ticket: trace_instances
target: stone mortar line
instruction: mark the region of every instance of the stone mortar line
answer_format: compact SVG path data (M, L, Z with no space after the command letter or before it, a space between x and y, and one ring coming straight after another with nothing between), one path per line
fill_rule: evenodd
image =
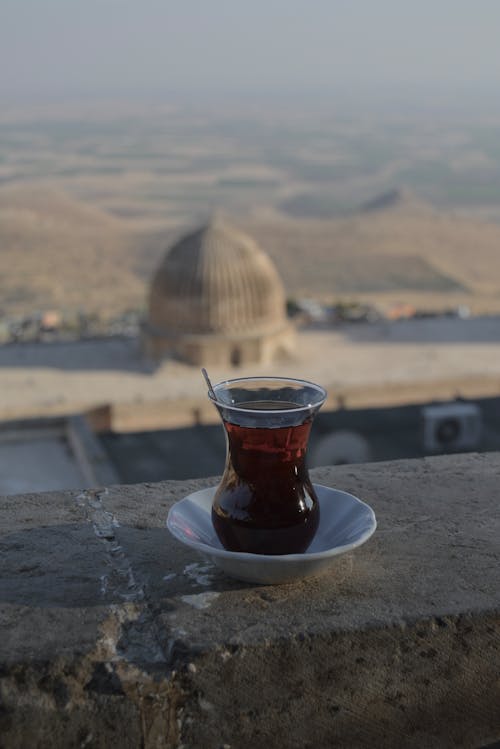
M177 641L186 634L183 630L174 629L164 648L161 643L165 638L160 635L155 617L147 597L145 587L136 581L132 567L123 548L118 542L115 529L121 527L114 514L105 508L104 498L110 494L107 488L92 490L85 490L76 497L76 504L84 510L87 522L92 523L96 537L104 544L109 562L110 572L101 578L101 595L118 595L126 606L112 604L110 608L114 613L120 625L120 630L124 631L126 627L137 622L143 631L148 630L149 644L154 637L157 645L157 651L153 656L155 661L163 660L167 667L174 667L174 661L178 659L173 656ZM184 573L194 585L208 587L212 584L214 565L209 563L193 563L185 568ZM186 603L198 609L206 609L219 594L210 590L180 598ZM136 613L142 603L141 613ZM120 638L119 633L116 638L117 643Z
M107 593L118 595L123 601L136 602L144 600L145 596L144 589L135 579L131 564L127 558L122 546L117 542L115 531L119 524L115 516L104 508L103 497L109 494L107 489L87 490L78 495L75 500L77 505L84 510L86 519L93 527L95 535L103 545L106 551L109 565L109 572L101 577L101 593L104 597Z
M110 641L108 634L104 636L109 656L114 660L126 660L126 645L121 653L118 649L118 645L127 627L136 625L148 631L148 648L150 657L157 662L162 661L168 664L168 659L161 645L160 639L157 635L151 636L156 629L155 620L147 602L145 588L135 578L134 571L125 551L116 538L116 529L119 528L119 523L114 514L105 508L104 499L109 493L108 488L93 490L85 490L76 497L76 504L83 509L87 522L92 524L96 536L104 546L109 572L101 577L100 593L104 597L118 597L122 602L117 604L112 603L109 607L118 625Z
M140 709L144 749L157 747L156 730L150 727L159 723L152 714L153 704L163 713L161 722L170 740L169 746L176 745L181 726L183 688L177 688L171 679L177 675L172 667L174 650L173 641L177 641L179 633L168 641L164 651L157 622L146 595L145 587L136 580L132 566L123 548L116 537L116 529L121 526L114 514L105 508L104 499L109 493L108 488L94 490L86 489L75 498L77 506L83 510L87 522L92 525L96 536L104 546L110 571L101 577L100 593L104 597L117 595L123 603L109 605L111 616L104 624L94 654L97 661L114 663L117 674L128 697L137 704ZM148 664L160 668L160 672L148 674Z
M137 708L140 720L141 742L142 749L157 749L161 746L167 749L178 748L182 722L185 693L174 671L170 671L158 637L154 618L148 606L140 603L110 604L110 615L102 622L95 648L90 657L94 670L104 664L104 671L112 678L116 676L120 693Z
M138 610L138 605L142 604L141 625L145 627L145 618L149 620L150 625L157 629L156 622L146 595L145 587L136 581L132 566L125 551L116 538L116 530L120 525L114 514L104 507L104 498L110 494L107 488L92 490L84 490L75 499L77 505L83 509L87 522L92 524L95 534L105 549L110 571L101 577L101 596L118 596L128 606L122 607L127 614L120 613L120 605L111 604L110 609L116 612L122 629L126 624L135 622L139 614L130 615L132 610ZM208 587L212 584L214 565L209 563L194 563L186 566L183 573L196 586ZM208 590L190 596L188 602L196 608L206 608L205 595L208 602L220 594ZM173 630L174 637L169 640L166 649L162 648L159 633L155 638L166 665L171 665L172 640L176 642L176 635L184 635L183 631Z

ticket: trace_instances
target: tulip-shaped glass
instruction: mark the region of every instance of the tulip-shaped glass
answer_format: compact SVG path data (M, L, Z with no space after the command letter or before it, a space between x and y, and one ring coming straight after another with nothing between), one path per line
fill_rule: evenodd
M301 380L284 378L258 377L235 379L218 383L213 389L215 397L209 396L221 415L226 434L227 452L225 470L213 500L212 519L215 530L223 546L232 551L277 555L305 552L312 540L319 524L319 504L309 477L306 462L307 445L313 419L326 397L325 389L316 384Z

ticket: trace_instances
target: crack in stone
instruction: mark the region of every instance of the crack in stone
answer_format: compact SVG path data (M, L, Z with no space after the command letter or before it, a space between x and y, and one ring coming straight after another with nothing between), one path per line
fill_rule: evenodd
M103 624L101 631L102 635L96 649L97 662L111 664L123 693L139 710L144 749L155 749L159 746L177 747L182 726L182 707L185 696L162 646L155 619L148 607L140 603L125 603L111 606L111 615Z
M113 513L105 510L102 501L102 497L109 494L108 489L103 489L91 490L87 489L76 497L76 503L84 509L88 521L92 523L96 536L103 539L114 540L115 536L114 528L119 527L119 524Z
M120 526L114 515L105 508L104 499L108 493L108 489L98 490L85 490L76 497L76 504L84 510L86 521L92 524L95 535L104 546L109 570L100 579L100 592L103 597L118 597L123 603L109 605L110 616L101 624L101 635L90 658L87 685L90 689L111 690L136 704L140 715L144 749L153 749L159 746L176 746L181 728L183 690L175 681L175 673L172 669L168 641L164 650L156 619L147 602L145 588L135 578L132 566L123 548L116 538L116 529Z
M100 577L100 592L103 597L107 595L119 597L122 601L142 601L146 596L143 588L135 579L132 567L123 548L116 540L115 529L119 527L119 523L113 514L105 509L103 499L109 492L106 488L102 490L85 490L76 497L76 504L84 510L86 521L92 524L96 537L100 540L107 552L107 563L109 571Z

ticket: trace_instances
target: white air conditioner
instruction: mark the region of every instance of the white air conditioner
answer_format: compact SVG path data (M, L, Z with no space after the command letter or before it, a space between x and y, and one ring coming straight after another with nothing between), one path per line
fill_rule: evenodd
M478 448L481 437L481 412L477 404L461 402L455 402L428 406L422 408L423 435L423 445L426 452L439 452L467 450Z

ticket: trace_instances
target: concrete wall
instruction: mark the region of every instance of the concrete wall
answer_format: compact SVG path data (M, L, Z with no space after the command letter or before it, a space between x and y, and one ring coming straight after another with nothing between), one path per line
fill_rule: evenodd
M318 469L312 473L315 481L352 492L373 506L380 525L369 543L342 557L322 576L283 586L255 586L232 580L169 537L164 526L170 504L199 486L214 484L214 480L119 486L104 490L30 495L0 500L0 689L0 746L4 749L89 747L94 748L224 747L317 747L478 748L500 739L500 517L498 493L500 454L473 455Z

